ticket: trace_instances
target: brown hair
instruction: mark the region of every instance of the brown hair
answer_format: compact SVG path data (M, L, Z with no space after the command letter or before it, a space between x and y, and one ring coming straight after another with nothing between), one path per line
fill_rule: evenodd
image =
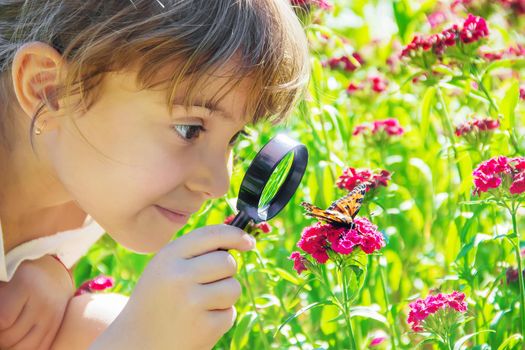
M307 86L310 71L307 44L303 29L287 0L131 0L127 1L107 0L0 0L0 137L8 141L6 116L10 111L9 103L13 98L10 69L13 57L19 47L26 42L39 41L53 46L68 61L68 70L63 83L56 92L55 98L79 94L79 103L87 109L95 100L96 89L107 72L124 70L138 64L137 80L143 88L151 88L155 73L175 61L185 63L178 66L169 78L166 101L170 111L177 86L185 79L193 80L184 102L189 105L204 75L212 73L234 58L239 64L229 80L237 84L245 76L255 77L249 109L253 116L253 122L266 118L275 123L287 117ZM30 131L32 137L36 120L46 104L42 104L32 119Z

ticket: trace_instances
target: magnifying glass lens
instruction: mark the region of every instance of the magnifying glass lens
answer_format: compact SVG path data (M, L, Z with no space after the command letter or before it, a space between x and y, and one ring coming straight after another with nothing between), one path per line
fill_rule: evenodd
M271 219L288 203L299 185L304 174L308 160L308 152L304 145L283 134L279 134L268 142L258 153L250 165L244 177L239 190L239 194L236 207L238 212L230 224L237 227L244 229L250 221L257 223Z
M278 164L271 175L262 192L261 197L258 204L258 214L261 219L266 220L268 215L268 210L273 200L277 194L279 190L284 183L288 175L292 168L294 157L294 152L289 152Z

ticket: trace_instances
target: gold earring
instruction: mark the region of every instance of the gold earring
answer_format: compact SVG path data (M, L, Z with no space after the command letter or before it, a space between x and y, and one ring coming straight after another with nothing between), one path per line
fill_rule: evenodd
M45 121L43 122L41 127L36 127L35 129L35 133L36 135L40 135L46 124L47 120L43 120Z

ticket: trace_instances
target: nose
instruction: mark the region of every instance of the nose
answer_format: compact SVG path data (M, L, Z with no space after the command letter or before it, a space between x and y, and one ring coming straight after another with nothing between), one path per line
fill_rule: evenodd
M194 169L187 183L187 187L194 192L199 192L204 194L207 199L223 197L228 191L230 185L231 171L231 161L230 152L223 154L218 154L218 152L202 152L197 162L198 164Z

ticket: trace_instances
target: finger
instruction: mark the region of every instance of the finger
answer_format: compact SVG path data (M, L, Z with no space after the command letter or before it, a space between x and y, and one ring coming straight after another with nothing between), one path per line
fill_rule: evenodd
M218 310L230 308L232 306L236 303L241 294L242 290L240 283L234 278L228 278L208 284L200 285L198 288L195 297L198 298L203 307L207 310Z
M237 314L236 308L234 306L228 307L230 308L219 310L215 310L209 311L210 321L212 329L214 329L220 334L219 338L231 328L235 322Z
M28 300L28 295L24 291L18 290L17 285L13 280L10 284L4 283L0 283L0 332L8 329L14 325L17 319L21 314L22 311Z
M0 332L0 349L9 348L17 343L25 336L30 332L33 325L34 325L33 321L35 316L30 302L27 302L24 307L20 315L13 325L8 329Z
M204 284L224 279L235 275L237 271L237 264L233 256L229 253L225 251L213 251L187 260L187 263L189 275L193 277L195 282Z
M179 238L170 244L168 249L174 254L187 259L221 249L225 250L234 249L241 251L252 250L255 246L255 240L248 234L244 231L236 227L223 224L208 226L197 229Z

